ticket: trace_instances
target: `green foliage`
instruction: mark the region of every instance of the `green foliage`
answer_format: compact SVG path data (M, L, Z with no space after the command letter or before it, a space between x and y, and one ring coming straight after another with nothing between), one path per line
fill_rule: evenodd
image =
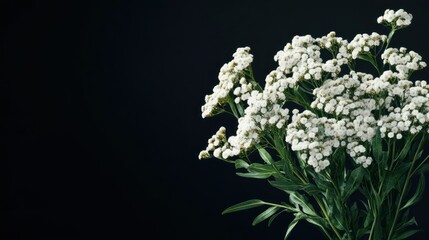
M247 201L236 204L226 209L221 213L223 214L230 213L244 210L257 207L262 206L266 203L262 201L257 199L252 199L254 200L247 200Z
M267 209L258 215L254 220L252 224L253 226L269 218L274 215L274 214L280 210L280 208L275 206L274 206Z
M275 149L278 155L273 151L269 151L261 145L256 146L257 152L261 160L252 163L247 160L239 159L235 160L235 168L240 171L237 175L248 178L266 179L271 186L284 192L289 196L288 203L270 203L255 199L236 204L226 209L223 214L235 212L263 206L268 206L253 219L252 226L267 220L269 227L280 214L287 212L296 215L285 232L285 239L289 238L292 231L299 221L304 220L314 225L323 232L328 239L384 239L395 240L406 239L419 232L411 228L418 225L414 217L410 217L408 209L420 200L424 191L425 183L424 173L429 170L429 166L425 159L421 159L423 148L427 141L426 135L414 136L404 139L405 143L395 155L385 149L394 145L394 140L384 141L381 137L378 128L376 134L371 144L371 153L376 163L367 168L360 166L350 169L345 166L347 158L344 148L338 148L331 157L331 165L325 172L317 173L310 167L302 165L299 153L290 152L286 154L283 149ZM411 195L410 191L410 180L417 175L419 180ZM425 141L416 143L415 141Z

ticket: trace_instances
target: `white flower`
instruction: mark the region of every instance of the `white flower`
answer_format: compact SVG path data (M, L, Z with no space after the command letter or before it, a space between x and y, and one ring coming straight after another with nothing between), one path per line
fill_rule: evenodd
M389 25L387 26L392 26L392 28L397 29L404 28L410 25L412 20L413 16L402 9L398 9L400 10L396 11L388 9L384 11L384 15L377 18L377 22L380 24Z
M422 57L417 53L413 51L407 52L407 49L403 47L399 49L395 48L389 48L385 50L381 56L384 64L388 64L395 67L398 72L397 77L401 79L407 79L411 72L422 69L426 67L426 63L422 61Z
M226 158L231 154L231 150L229 150L229 148L226 137L226 131L225 127L220 127L220 128L208 141L208 145L206 149L200 152L199 157L201 159L207 158L211 157L210 153L213 153L213 156L219 158L221 157Z
M283 50L278 52L274 57L274 60L278 62L279 66L276 70L275 78L280 79L285 79L285 87L292 87L296 85L298 81L311 79L318 80L322 79L322 60L320 56L321 55L319 46L315 44L315 39L308 35L304 36L295 36L291 43L286 44Z
M355 158L356 163L361 164L365 167L369 166L373 162L371 158L364 155L367 151L365 147L359 142L369 141L373 138L374 134L373 128L369 128L372 132L365 128L360 129L361 124L356 121L362 121L366 119L362 117L354 121L330 119L325 117L320 118L310 111L307 110L301 113L295 113L292 118L292 122L288 126L287 136L285 140L291 145L293 151L298 151L304 156L308 156L307 163L315 168L315 171L318 172L330 165L329 156L333 154L334 149L340 147L340 142L344 142L341 146L347 145L347 152L351 157ZM309 119L308 126L301 126L302 119ZM352 137L359 134L362 138ZM344 143L349 140L348 144ZM347 131L348 135L345 134Z
M387 37L386 35L381 35L377 33L373 32L371 35L365 34L357 34L354 38L347 46L347 50L351 53L351 57L354 59L358 58L359 54L369 53L371 49L381 45L382 43L386 41Z
M205 103L201 109L203 118L214 115L218 107L222 105L226 102L229 95L233 90L237 83L240 83L244 90L235 96L241 97L242 100L246 99L247 95L243 97L242 96L249 92L248 87L252 87L242 80L243 72L251 63L253 60L253 55L249 53L250 49L248 46L243 48L238 48L233 55L233 60L223 65L218 76L219 80L219 84L213 88L213 93L205 96Z

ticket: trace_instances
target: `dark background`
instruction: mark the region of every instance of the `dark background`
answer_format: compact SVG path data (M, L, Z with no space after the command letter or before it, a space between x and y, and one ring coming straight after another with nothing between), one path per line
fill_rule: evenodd
M386 29L375 22L386 8L396 9L403 8L414 15L413 25L395 35L393 46L405 46L418 52L428 61L429 55L428 39L429 17L424 1L369 2L359 1L321 1L317 3L306 1L193 1L158 1L151 3L143 1L3 1L2 44L3 74L0 89L2 182L6 185L2 193L1 215L7 222L1 225L1 239L216 239L281 239L291 217L283 214L269 229L264 223L252 228L251 223L258 210L222 216L221 211L232 204L253 198L278 202L286 196L261 181L236 177L233 167L217 160L198 161L197 155L206 145L206 141L221 125L234 126L233 120L224 117L202 120L199 112L205 96L217 82L218 69L229 60L237 47L250 46L255 57L254 66L256 77L263 81L266 74L276 67L272 56L296 35L322 36L333 30L350 41L356 33L376 31L387 35ZM422 240L429 230L428 211L429 190L414 210L419 225L425 232L413 238ZM299 223L291 239L323 238L321 234L308 223ZM428 79L427 69L416 77Z

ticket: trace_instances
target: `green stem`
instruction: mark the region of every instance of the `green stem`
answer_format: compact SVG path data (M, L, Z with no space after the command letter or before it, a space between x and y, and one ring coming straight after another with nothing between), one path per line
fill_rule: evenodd
M370 57L372 59L369 61L374 67L377 71L379 75L381 75L381 71L377 63L377 61L375 57L374 55L373 57L372 53Z
M373 212L374 218L371 228L370 233L368 240L372 240L372 238L375 227L377 219L377 214L374 214Z
M429 154L417 167L413 170L412 175L414 175L419 168L420 170L420 168L429 158Z
M400 210L403 199L410 180L412 176L411 174L413 169L413 167L416 161L415 157L412 162L412 164L409 170L402 189L401 192L400 198L395 211L395 215L393 220L392 225L389 232L388 239L386 240L390 240L392 236Z
M393 28L392 29L388 36L387 41L385 48L386 49L388 48L392 38L396 30L397 29Z
M276 207L283 208L292 212L300 212L295 209L295 208L283 205L273 203L267 202L264 201L264 204L270 206Z
M316 201L321 209L323 213L325 218L328 222L330 226L339 240L343 239L342 238L335 226L333 224L331 220L330 219L329 215L328 215L326 210L318 197L314 196L316 197L314 197Z

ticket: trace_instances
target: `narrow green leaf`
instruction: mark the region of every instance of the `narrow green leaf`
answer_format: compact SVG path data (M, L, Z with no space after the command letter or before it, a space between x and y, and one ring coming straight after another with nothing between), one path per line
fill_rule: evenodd
M301 213L297 213L296 216L289 225L285 235L284 240L286 240L289 236L291 232L297 224L302 218L302 214Z
M364 60L370 62L372 61L372 58L367 54L360 54L356 57L359 59Z
M241 159L237 159L236 161L235 159L235 168L238 169L242 168L247 169L249 166L249 164L245 161Z
M288 192L291 191L295 191L303 187L301 186L303 185L292 183L294 182L285 181L281 180L277 180L275 181L269 181L269 182L272 186L284 191Z
M339 211L335 214L330 215L333 217L331 219L334 226L338 229L342 231L345 230L346 223L345 222L343 218L343 216L341 212L338 212L341 210L337 208L336 210Z
M320 227L321 228L325 229L329 227L329 226L326 220L320 217L314 216L305 216L304 220L305 219L308 222L315 225Z
M267 209L261 213L256 217L252 223L253 227L254 226L263 221L269 218L279 210L281 208L277 207L274 206Z
M402 210L411 206L418 202L422 197L423 191L424 193L425 183L425 178L424 174L420 174L419 182L418 182L415 194L411 197L401 209Z
M228 103L230 108L233 113L233 115L237 118L239 118L240 115L238 113L236 108L236 104L232 101L234 100L229 100Z
M272 164L274 162L273 159L269 153L263 148L261 146L257 146L258 151L262 159L268 164Z
M251 172L247 173L235 173L239 176L249 178L261 179L265 179L271 177L272 175L272 173L255 172Z
M409 150L411 146L414 141L411 140L414 138L409 138L411 139L407 139L407 141L400 153L395 160L396 161L401 161L408 155L409 151Z
M396 240L400 240L407 239L418 232L423 231L421 230L409 230L407 231L406 231L402 233L395 237L393 238Z
M418 171L418 173L423 174L424 174L429 171L429 163L426 163L422 165Z
M302 190L308 193L309 195L314 196L314 195L322 193L322 192L316 185L312 184L307 184L302 187Z
M270 227L273 221L281 214L287 210L283 210L279 212L278 212L272 216L270 218L268 221L268 226Z
M350 174L349 178L348 178L343 191L342 194L343 199L346 199L354 193L359 187L363 179L365 169L364 168L360 166L352 171Z
M374 233L373 231L374 235L373 233L374 238L372 239L387 239L383 237L383 230L380 223L379 222L378 224L379 220L375 220L378 222L375 224Z
M229 207L222 212L222 214L230 213L244 210L261 206L266 204L265 202L257 199L251 199L253 200L248 200L234 205Z
M247 169L249 172L253 172L268 173L275 173L275 170L272 165L263 164L257 163L253 163L249 165Z
M412 218L408 220L403 222L400 224L398 224L398 229L396 230L401 230L406 228L410 226L416 226L418 225L416 220L415 217L412 217Z
M374 219L373 215L371 215L373 214L367 211L365 211L366 217L365 216L364 227L366 229L368 229L371 225Z
M241 115L239 116L244 116L244 112L243 108L239 102L238 104L236 104L237 109L239 114Z
M358 203L354 202L350 209L351 216L351 220L352 224L357 223L359 215L359 210L357 206L357 204Z
M317 216L314 209L309 201L302 195L297 192L291 192L289 196L290 202L296 206L300 206L301 207L303 212L309 215L313 216Z
M393 189L398 189L399 186L401 182L403 182L410 167L411 167L411 163L407 162L402 162L392 171L388 171L385 177L385 182L383 186L382 197L384 197L388 195Z
M381 204L381 200L380 196L377 191L376 191L374 187L371 187L371 192L372 190L373 199L371 199L375 201L372 201L372 209L377 212L380 208Z
M365 235L369 234L370 231L366 228L361 228L357 230L356 239L360 239Z
M382 148L382 140L381 136L380 129L381 128L377 127L376 132L376 134L374 138L373 137L372 145L372 149L374 158L376 162L379 162L381 160Z

